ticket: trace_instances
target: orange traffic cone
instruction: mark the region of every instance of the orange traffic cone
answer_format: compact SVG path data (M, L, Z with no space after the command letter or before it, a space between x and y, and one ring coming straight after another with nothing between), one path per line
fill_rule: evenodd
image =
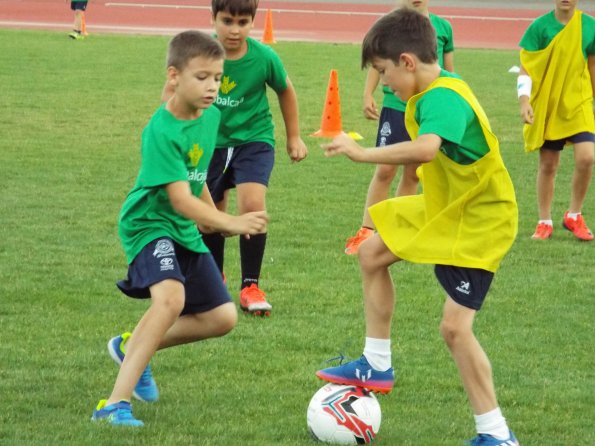
M321 128L310 136L318 137L333 138L343 132L342 127L341 108L340 101L338 79L338 72L333 68L330 73L330 76L323 113L321 121ZM362 139L362 136L355 132L348 132L348 135L354 139Z
M265 24L262 39L262 43L268 44L272 44L276 43L273 33L272 12L269 8L266 14L265 20Z
M85 36L88 36L88 31L87 33L86 26L85 14L86 13L82 12L81 17L81 34Z

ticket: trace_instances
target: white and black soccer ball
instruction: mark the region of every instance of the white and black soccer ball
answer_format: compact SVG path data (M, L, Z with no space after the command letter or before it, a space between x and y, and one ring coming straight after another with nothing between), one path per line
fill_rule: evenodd
M329 383L318 390L311 399L307 412L307 425L310 433L315 440L328 443L345 445L368 444L374 440L379 430L381 422L381 410L378 400L374 394L360 387L340 385Z

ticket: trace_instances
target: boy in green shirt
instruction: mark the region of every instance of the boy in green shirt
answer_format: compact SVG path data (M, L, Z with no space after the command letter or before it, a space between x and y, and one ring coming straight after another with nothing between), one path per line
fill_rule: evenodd
M276 93L285 125L288 155L293 162L299 162L307 156L307 149L300 136L297 97L293 86L278 55L269 47L249 37L258 5L258 0L212 0L212 14L216 35L226 51L222 83L216 105L221 112L221 120L215 152L209 169L207 182L217 208L223 211L227 209L229 190L235 187L237 208L240 214L251 211L264 211L266 207L266 195L275 155L274 127L266 92L268 84ZM248 239L240 239L241 282L240 301L241 309L252 314L268 316L273 308L258 285L267 237L266 231ZM205 235L205 242L211 251L222 273L224 260L224 237L218 233Z
M572 232L578 240L593 241L593 234L582 215L582 207L586 198L593 171L595 139L595 121L593 115L593 86L595 82L595 19L576 8L579 0L555 0L555 9L535 20L527 29L521 40L521 70L517 84L521 118L525 124L523 131L526 151L540 151L537 176L537 195L539 219L532 238L536 240L548 240L553 234L552 207L556 177L562 151L567 144L572 144L574 149L574 171L572 176L570 201L562 220L563 227Z
M381 202L370 208L370 214L378 231L360 246L359 259L363 285L366 329L365 347L360 359L316 372L319 378L334 383L358 386L388 394L394 385L390 340L395 295L389 267L400 260L435 265L435 275L446 293L440 330L458 369L475 416L478 435L470 444L476 446L519 446L515 436L509 429L497 403L490 363L473 332L473 321L484 300L500 262L514 241L517 229L517 208L512 182L500 156L498 141L491 131L487 117L468 86L460 78L441 69L437 61L435 32L429 18L410 9L400 9L380 18L367 33L362 46L362 66L372 65L395 94L407 103L405 122L412 140L378 148L364 149L345 135L340 135L324 147L327 156L342 154L357 162L393 164L421 164L419 170L423 188L423 194L397 197Z
M205 245L197 226L205 233L219 231L229 234L255 235L265 230L268 218L264 211L246 213L240 216L231 216L216 209L205 184L207 170L215 145L220 113L212 104L216 99L223 69L224 50L216 40L204 33L189 31L179 34L170 41L167 65L167 82L174 93L154 114L142 133L140 172L135 185L127 197L120 213L119 233L129 264L127 279L117 283L120 290L132 298L151 298L151 304L131 335L127 333L113 338L108 343L109 354L121 366L111 394L106 400L100 400L91 419L117 425L142 426L143 422L133 417L130 402L131 396L146 401L157 401L158 392L148 364L156 350L224 335L234 327L237 319L236 309L212 257Z
M394 95L388 86L383 86L383 101L382 108L379 115L373 94L379 82L380 77L377 71L372 68L368 70L364 91L363 110L365 118L379 120L376 143L377 148L388 145L411 140L405 128L404 117L406 103ZM368 211L369 207L388 198L391 185L396 175L398 166L394 165L378 164L368 187L362 225L354 236L348 239L345 246L345 253L349 255L356 255L361 243L374 234L374 225ZM428 11L429 0L402 0L402 6L414 9L429 18L436 32L438 62L441 67L450 72L454 72L454 48L452 27L448 21ZM396 192L396 196L416 194L419 180L416 174L417 164L404 165L402 173Z

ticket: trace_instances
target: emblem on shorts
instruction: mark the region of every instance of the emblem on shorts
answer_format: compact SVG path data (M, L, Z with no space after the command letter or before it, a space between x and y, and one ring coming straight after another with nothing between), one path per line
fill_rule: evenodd
M174 255L174 247L172 242L168 239L162 239L157 241L153 255L154 257L159 258Z
M173 270L174 268L174 262L172 258L170 257L166 257L168 258L162 258L160 261L160 271Z
M467 295L469 295L471 292L470 287L470 283L465 281L461 281L459 286L455 288L457 289L456 290Z
M200 148L198 144L194 144L192 149L188 152L188 156L190 160L192 166L195 167L197 166L204 152L205 151L201 148Z
M380 135L384 137L390 136L392 132L391 130L390 123L388 122L384 122L380 131Z

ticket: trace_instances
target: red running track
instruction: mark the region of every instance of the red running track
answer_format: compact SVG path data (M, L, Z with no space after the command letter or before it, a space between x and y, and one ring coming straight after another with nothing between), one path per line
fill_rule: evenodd
M261 38L266 9L271 9L273 13L273 29L276 40L288 40L360 43L366 31L382 14L391 10L389 5L370 5L335 3L319 3L285 2L261 0L259 10L255 19L254 38ZM91 33L123 33L172 35L182 30L191 28L212 31L209 0L91 0L86 14L87 30ZM470 48L517 49L522 34L532 20L548 10L537 10L480 8L433 7L432 12L449 20L454 30L455 48ZM0 27L12 28L60 30L65 32L70 30L73 16L68 2L61 0L0 0Z

